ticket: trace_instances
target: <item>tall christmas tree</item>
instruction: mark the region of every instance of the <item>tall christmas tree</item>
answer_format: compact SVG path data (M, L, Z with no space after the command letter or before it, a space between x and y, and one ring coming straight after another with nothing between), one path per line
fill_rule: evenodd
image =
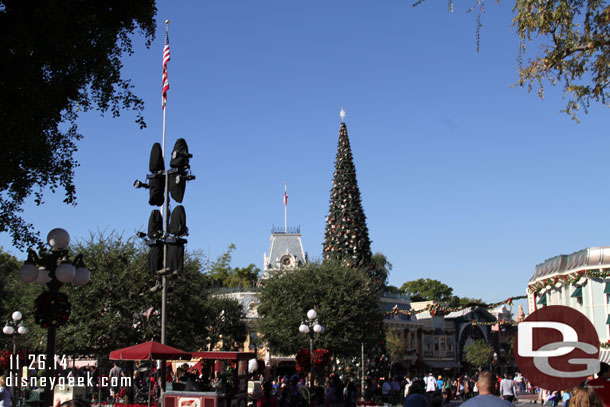
M326 228L323 246L323 255L325 261L337 260L350 267L371 268L371 250L367 225L356 177L356 171L353 160L346 124L342 121L340 128L334 175L331 193L329 214L326 220ZM342 120L345 112L341 110Z

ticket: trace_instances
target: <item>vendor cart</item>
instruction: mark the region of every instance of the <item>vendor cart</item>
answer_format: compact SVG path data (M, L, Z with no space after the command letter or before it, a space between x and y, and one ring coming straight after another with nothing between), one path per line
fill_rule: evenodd
M163 407L247 407L248 360L256 358L256 353L246 352L192 352L192 358L199 361L196 365L206 379L206 384L202 391L178 391L174 390L163 393Z

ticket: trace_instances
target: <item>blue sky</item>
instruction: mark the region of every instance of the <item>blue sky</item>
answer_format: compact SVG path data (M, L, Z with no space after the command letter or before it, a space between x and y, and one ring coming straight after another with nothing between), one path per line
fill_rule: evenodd
M187 186L184 204L191 233L188 249L209 250L213 259L235 242L234 266L262 265L263 253L269 250L270 226L283 224L283 182L288 182L288 224L301 226L304 247L311 257L320 257L339 130L339 109L344 108L373 249L384 253L394 265L389 281L395 285L422 277L438 279L452 286L455 294L495 301L523 294L535 265L553 256L609 243L608 128L608 109L597 105L577 124L560 111L564 104L561 89L547 88L545 100L512 85L516 82L518 39L511 25L512 2L490 3L482 18L481 51L476 53L476 14L464 13L468 6L456 4L454 13L448 13L446 1L428 1L414 8L408 0L291 2L273 1L159 1L158 36L149 50L140 36L135 36L136 53L124 58L124 76L131 78L137 94L145 100L147 129L139 130L130 111L117 119L88 112L78 120L84 139L79 145L77 179L78 206L63 206L61 195L47 195L45 206L28 205L24 216L43 232L62 226L77 240L87 238L90 231L116 231L128 236L145 227L150 211L146 191L133 189L132 181L147 174L149 148L162 137L161 77L164 19L171 19L167 126L168 150L179 136L188 141L196 180ZM0 245L21 257L6 235L0 235Z

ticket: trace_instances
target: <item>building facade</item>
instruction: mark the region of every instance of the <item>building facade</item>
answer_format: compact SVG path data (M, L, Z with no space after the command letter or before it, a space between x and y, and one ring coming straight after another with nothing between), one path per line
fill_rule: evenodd
M528 307L530 313L542 307L553 305L564 305L578 310L588 318L596 329L600 342L604 343L610 340L610 246L588 248L566 255L560 255L546 260L535 267L535 271L528 284ZM610 362L610 351L603 349L599 358L606 363Z

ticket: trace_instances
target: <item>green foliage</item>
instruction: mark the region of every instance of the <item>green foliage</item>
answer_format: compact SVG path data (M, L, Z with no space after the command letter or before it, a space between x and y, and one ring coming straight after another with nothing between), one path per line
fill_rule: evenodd
M57 347L64 353L74 355L95 355L104 358L112 350L138 343L151 338L156 330L154 325L140 316L150 307L158 309L160 300L148 290L154 283L154 279L148 272L146 267L147 261L146 249L138 244L132 239L125 240L120 236L113 234L106 236L100 234L91 236L89 240L70 247L72 254L82 253L86 264L91 273L91 281L86 285L80 288L67 283L61 290L66 293L72 305L72 314L69 324L57 330Z
M464 306L472 304L483 304L484 302L480 299L475 299L467 297L463 297L453 296L450 302L448 303L452 306Z
M13 256L0 249L0 324L4 325L10 318L14 311L21 311L24 316L24 322L29 329L34 324L32 308L35 296L32 290L37 288L35 284L29 284L32 286L25 290L21 288L21 283L18 279L18 271L22 264ZM10 349L12 342L11 338L5 335L0 335L0 349ZM16 339L18 344L22 344L25 338L19 335ZM23 307L26 299L30 300L27 307ZM28 335L28 337L32 337L32 329Z
M356 170L354 164L349 140L345 123L341 123L335 166L334 178L332 184L329 213L326 219L326 228L323 246L323 255L324 261L339 261L350 267L359 267L369 269L371 265L371 251L367 225L356 177ZM380 280L379 276L374 277Z
M486 368L492 363L494 351L493 347L489 344L483 339L479 339L467 345L464 348L465 357L467 362L474 367L481 368Z
M386 256L382 253L378 252L373 255L371 259L372 264L375 275L375 279L382 288L382 290L386 291L387 281L388 278L393 266L388 260Z
M386 348L391 360L393 363L400 362L404 360L406 356L406 346L403 339L395 332L390 329L386 330Z
M19 270L20 265L17 259L13 256L5 252L0 247L0 320L13 311L12 307L16 300L16 292L14 289L14 282L13 278Z
M237 350L240 346L245 341L247 334L245 325L243 321L245 314L241 305L236 301L232 299L220 297L211 297L208 303L208 313L209 317L207 325L208 329L207 335L211 339L210 344L212 349L220 342L222 350Z
M406 282L400 287L400 291L410 293L412 301L432 301L450 302L452 298L453 289L447 285L438 280L427 278L421 278L416 280Z
M563 111L576 120L579 111L588 112L591 102L598 102L607 105L610 94L610 54L607 49L610 42L610 8L604 0L515 0L513 24L521 41L518 58L519 78L517 84L531 91L537 86L539 97L544 98L544 83L562 86L567 103ZM477 50L479 49L479 37L481 26L481 14L485 12L486 0L479 0L469 11L477 10L476 28ZM539 45L525 64L523 59L527 52L527 45L535 40ZM449 0L449 10L453 12L453 1ZM421 4L425 0L415 0L414 6Z
M82 136L78 132L76 120L79 113L95 109L118 116L122 109L135 109L138 113L137 122L142 126L143 101L133 94L130 82L121 76L122 56L133 52L130 35L138 31L143 32L148 44L154 38L156 6L153 0L137 0L122 2L105 0L85 2L74 0L55 2L23 0L2 0L0 8L0 81L2 89L0 102L0 232L10 232L15 246L22 247L40 243L38 233L20 216L25 199L33 194L37 204L42 203L43 191L63 189L66 203L73 204L77 196L73 180L74 172L78 164L74 156L77 149L76 143Z
M72 254L82 253L87 267L91 272L91 281L81 288L66 283L60 290L66 293L72 305L72 314L68 324L57 329L57 352L70 355L106 358L111 350L150 340L160 341L160 324L161 292L151 293L150 289L156 280L148 271L147 258L147 248L132 239L125 239L115 234L91 236L89 240L75 245L70 249ZM213 345L222 337L226 349L235 348L234 344L245 339L246 327L243 321L243 310L236 300L212 297L207 294L208 280L202 272L201 253L186 253L183 275L176 280L169 279L173 292L168 294L167 313L167 344L187 350L207 349L208 342L206 338L210 337ZM32 317L34 300L43 290L38 284L26 284L18 281L15 266L5 267L0 262L0 282L7 282L7 290L18 294L1 303L3 308L21 310L31 331L26 337L28 349L42 352L46 346L46 331L35 324Z
M401 289L397 287L392 285L387 285L384 290L385 293L394 294L404 294L404 292L400 290Z
M232 268L230 264L232 259L232 253L236 248L235 244L231 244L225 253L221 255L212 263L208 274L211 281L211 285L215 287L249 287L255 285L259 277L260 269L253 264L248 265L247 267L239 268L238 267Z
M518 84L531 91L534 86L538 86L538 94L542 98L544 94L543 81L549 81L552 85L561 84L568 102L564 111L575 119L577 113L581 108L586 113L592 101L606 104L610 93L610 55L607 50L610 39L610 8L603 0L554 0L542 2L538 0L516 0L514 9L517 13L513 21L521 41L521 53L526 53L526 43L530 43L534 37L547 39L535 52L535 58L527 60L527 66L520 66Z
M419 278L421 279L406 282L400 287L399 292L402 293L411 293L411 301L433 301L444 302L451 306L459 306L471 304L481 304L483 300L454 296L452 288L438 280L426 278Z
M20 281L18 277L18 271L22 264L14 257L3 251L0 255L0 323L4 323L10 319L12 312L19 310L22 314L24 323L29 329L29 333L24 336L19 335L15 339L18 346L27 346L28 349L34 351L44 351L46 344L46 332L35 324L33 314L34 301L41 291L40 285L34 283L30 284L25 284ZM0 335L0 349L10 349L12 342L11 338L4 335Z
M298 332L299 325L306 317L307 310L314 308L318 313L319 322L326 327L325 333L321 335L316 334L314 346L326 348L335 356L360 356L361 343L365 341L365 349L369 352L383 340L382 315L379 299L380 293L378 286L371 280L367 272L360 269L355 269L336 263L326 262L321 264L311 263L304 267L282 274L278 273L265 280L260 293L260 303L258 312L261 317L258 329L274 353L289 355L296 353L299 349L308 348L308 337Z

